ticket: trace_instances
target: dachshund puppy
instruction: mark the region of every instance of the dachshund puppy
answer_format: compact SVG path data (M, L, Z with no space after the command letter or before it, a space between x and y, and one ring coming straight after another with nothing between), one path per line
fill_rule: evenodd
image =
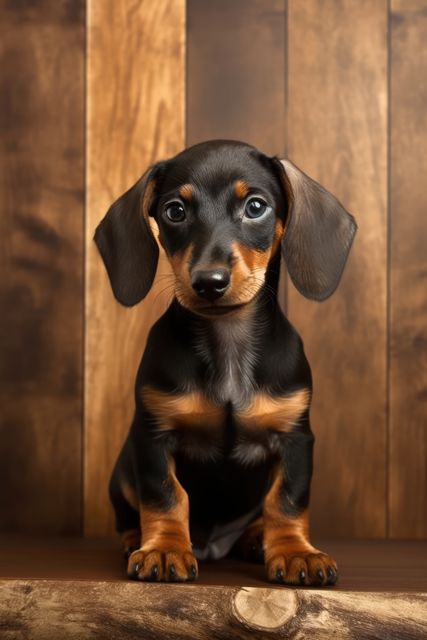
M149 223L150 215L157 221L160 242L173 269L175 297L166 312L152 327L136 379L134 420L111 477L110 492L118 529L128 555L128 577L153 581L185 581L197 578L197 559L222 558L232 551L249 560L264 561L269 581L302 585L332 585L338 579L336 561L310 544L308 510L314 440L308 417L313 385L301 339L280 309L277 298L281 254L296 288L306 297L320 301L330 296L338 285L357 227L353 218L332 195L288 161L270 158L245 143L218 140L195 145L169 160L154 164L139 181L113 204L96 230L95 240L106 267L116 299L125 306L135 305L147 295L155 276L159 251Z

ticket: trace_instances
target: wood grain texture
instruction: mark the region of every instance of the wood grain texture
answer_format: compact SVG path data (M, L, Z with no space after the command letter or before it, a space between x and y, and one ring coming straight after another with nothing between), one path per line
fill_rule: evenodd
M81 462L82 364L84 165L84 2L69 0L46 0L40 3L0 2L0 108L1 130L0 153L0 449L0 526L1 530L67 534L80 532L81 522Z
M387 2L363 0L289 0L288 157L304 171L334 193L357 219L359 230L340 287L330 300L319 305L304 299L289 285L289 317L303 338L314 378L313 429L316 435L315 466L311 504L313 528L319 535L385 536L386 527L386 349L387 327L386 309L387 167Z
M134 407L133 388L137 367L143 351L147 334L152 324L165 309L171 290L160 293L166 286L162 277L143 303L132 309L121 308L113 298L104 267L92 241L94 229L112 202L134 183L151 163L179 152L184 147L184 0L147 0L143 2L107 0L102 2L88 0L87 101L87 232L86 366L84 470L85 530L87 535L102 534L112 530L113 516L107 494L109 475L130 424ZM164 271L163 260L158 272Z
M286 0L217 0L211 3L198 0L187 0L188 50L187 121L187 145L215 138L237 139L254 145L267 153L283 156L285 147L285 46Z
M226 587L138 583L104 583L85 581L26 581L13 580L0 582L0 623L5 638L38 640L88 638L107 639L120 638L124 640L137 637L186 639L225 638L268 638L299 639L304 637L352 639L403 640L424 639L427 632L427 594L383 593L361 593L277 588L237 587Z
M427 50L427 2L423 0L392 0L391 31L391 196L390 345L390 425L389 502L390 508L389 535L393 537L427 537L427 380L427 231L425 178L427 174Z

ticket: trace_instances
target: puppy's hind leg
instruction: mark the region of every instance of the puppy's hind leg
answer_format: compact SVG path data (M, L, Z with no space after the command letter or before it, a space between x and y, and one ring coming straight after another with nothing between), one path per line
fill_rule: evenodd
M140 517L139 516L137 495L135 490L127 483L121 479L116 466L111 477L109 488L109 496L115 512L116 530L119 534L122 541L125 560L127 560L133 551L139 548L141 543Z
M232 555L242 560L258 564L264 564L263 536L264 526L263 518L259 517L254 522L250 523L242 535L235 544L231 552Z

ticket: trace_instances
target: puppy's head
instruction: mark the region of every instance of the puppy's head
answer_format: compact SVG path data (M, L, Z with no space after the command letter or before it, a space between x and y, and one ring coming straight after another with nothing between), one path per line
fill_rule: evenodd
M128 191L113 204L96 230L95 239L106 266L114 293L119 302L127 306L135 305L147 294L154 280L159 252L149 224L149 216L155 217L159 230L159 239L176 275L175 293L182 305L199 314L210 316L226 314L249 303L263 286L269 264L281 246L290 275L297 289L307 297L322 301L335 290L341 276L356 228L354 220L333 196L289 162L267 157L249 145L228 141L212 141L193 146L169 160L155 165Z

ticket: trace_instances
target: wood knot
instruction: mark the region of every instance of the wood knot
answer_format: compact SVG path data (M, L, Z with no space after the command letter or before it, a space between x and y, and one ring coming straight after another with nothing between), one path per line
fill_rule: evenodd
M281 627L291 619L297 613L297 599L294 591L286 589L274 589L250 587L244 587L235 594L233 600L233 610L239 621L252 628L273 630Z

